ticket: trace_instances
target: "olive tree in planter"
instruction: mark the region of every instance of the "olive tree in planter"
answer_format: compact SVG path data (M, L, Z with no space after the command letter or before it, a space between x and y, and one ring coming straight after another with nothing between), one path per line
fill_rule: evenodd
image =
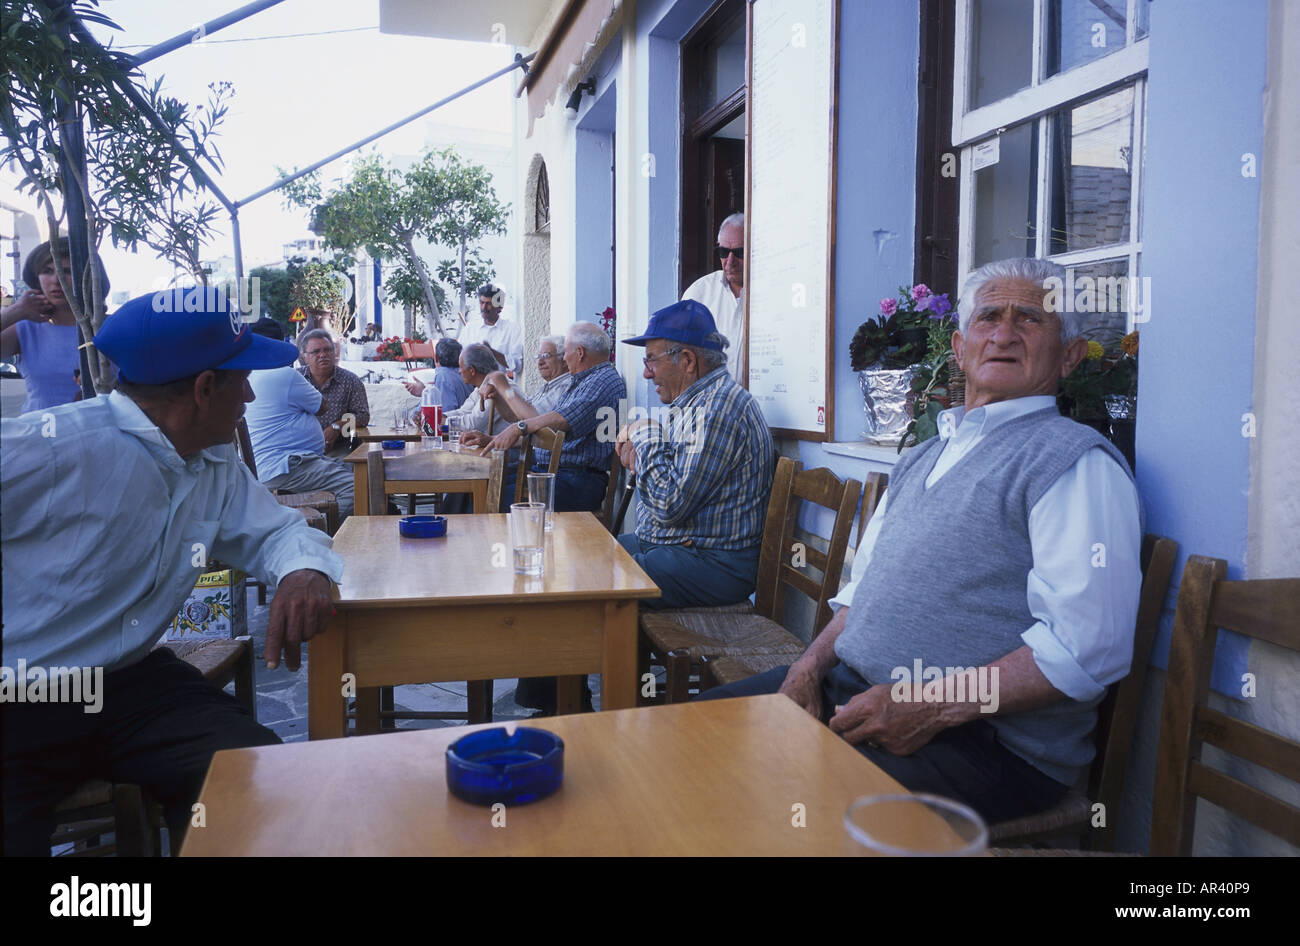
M293 305L302 307L311 319L303 328L329 327L336 336L346 335L351 326L351 317L342 282L347 279L346 273L338 266L312 261L300 267L289 286L289 296Z

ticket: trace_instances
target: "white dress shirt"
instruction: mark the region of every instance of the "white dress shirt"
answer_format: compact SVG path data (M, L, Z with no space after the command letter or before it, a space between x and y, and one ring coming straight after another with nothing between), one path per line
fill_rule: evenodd
M461 331L458 339L463 348L475 343L483 342L505 356L508 368L518 377L522 369L523 351L523 338L521 328L510 319L499 317L493 325L487 325L481 315L469 315L468 321Z
M691 300L699 302L707 307L713 316L718 331L727 337L731 345L726 349L727 359L726 367L733 378L743 384L745 380L738 375L746 344L744 314L744 292L734 296L722 270L717 270L695 281L682 295L682 300Z
M1032 650L1036 665L1052 685L1070 698L1087 701L1103 693L1105 686L1123 677L1129 670L1141 580L1139 496L1132 480L1103 449L1089 449L1053 483L1029 512L1029 532L1034 564L1027 577L1028 608L1036 620L1020 637ZM1034 396L999 402L969 411L960 406L940 413L939 436L947 442L925 483L928 489L1003 422L1056 404L1051 396ZM888 503L887 491L865 530L855 554L850 581L829 603L836 608L849 605L871 558ZM1079 548L1092 550L1090 555L1080 556Z

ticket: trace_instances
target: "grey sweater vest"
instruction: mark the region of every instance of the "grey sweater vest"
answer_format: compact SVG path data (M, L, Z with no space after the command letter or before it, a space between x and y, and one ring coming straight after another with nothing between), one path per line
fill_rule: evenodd
M891 473L886 514L865 575L854 595L846 627L834 646L838 658L871 683L890 685L904 678L896 668L905 668L910 680L916 667L971 668L987 665L1024 645L1021 634L1036 622L1027 604L1027 576L1034 563L1029 537L1029 512L1049 487L1089 449L1100 445L1129 473L1122 455L1094 430L1060 416L1054 407L1018 417L1000 425L928 490L924 485L942 450L943 441L935 436L900 459ZM1091 734L1100 698L1085 703L1066 699L1042 708L1009 715L982 714L1004 746L1058 782L1072 785L1095 754ZM1090 546L1078 551L1090 556Z

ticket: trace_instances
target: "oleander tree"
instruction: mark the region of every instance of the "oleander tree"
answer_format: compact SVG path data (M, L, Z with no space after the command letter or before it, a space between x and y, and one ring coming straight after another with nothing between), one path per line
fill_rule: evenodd
M400 171L375 152L356 158L347 179L326 195L315 172L284 185L285 203L312 210L312 227L331 247L349 254L363 248L370 257L397 263L384 285L387 297L422 312L433 331L445 337L446 293L439 287L415 245L417 239L455 249L456 257L438 263L438 278L455 285L464 312L467 288L475 278L488 279L493 275L490 261L483 258L477 244L487 235L505 233L508 208L497 200L488 171L480 165L463 159L454 149L429 150L408 170Z
M198 259L202 247L210 238L219 208L204 194L181 149L219 172L222 163L214 138L234 89L227 83L213 83L207 103L193 106L163 94L161 80L147 85L131 57L96 42L79 27L92 23L116 30L120 27L99 11L99 0L2 0L0 19L5 80L0 92L0 163L12 162L20 175L20 188L34 195L44 212L56 256L59 238L69 226L83 226L89 259L76 288L66 284L61 265L55 267L84 338L92 338L106 317L106 288L100 278L99 251L106 236L115 246L135 250L142 243L204 285L207 275ZM110 361L92 350L87 361L96 393L112 390L114 374ZM134 105L128 90L148 102L161 121L155 125ZM85 209L84 221L68 218L68 201L74 193ZM81 140L86 166L62 158L75 154Z

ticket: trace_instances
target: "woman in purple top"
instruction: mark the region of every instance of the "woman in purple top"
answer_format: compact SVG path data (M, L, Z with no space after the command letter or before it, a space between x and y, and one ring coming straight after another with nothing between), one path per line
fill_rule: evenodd
M77 400L81 390L76 374L80 366L78 348L79 336L73 312L60 284L49 242L36 247L27 257L22 272L23 282L30 287L20 295L14 304L0 312L0 357L9 358L16 354L22 354L19 369L25 381L27 396L21 412L40 410ZM68 241L64 238L59 241L59 253L65 278L71 281ZM105 294L109 287L107 276L101 269L101 278Z

